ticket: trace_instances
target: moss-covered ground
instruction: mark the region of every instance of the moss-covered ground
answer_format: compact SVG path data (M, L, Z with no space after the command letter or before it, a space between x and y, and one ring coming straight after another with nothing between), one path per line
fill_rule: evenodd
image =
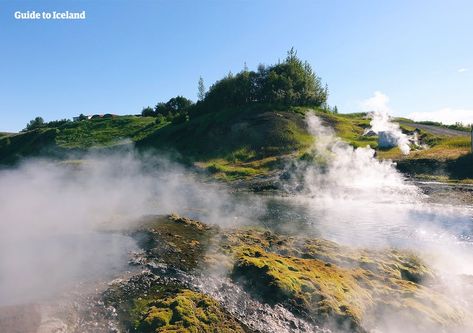
M130 310L131 319L135 330L139 332L180 332L184 333L211 332L244 332L242 326L228 315L220 305L212 298L203 294L183 288L151 295L144 298L135 299L133 306Z
M250 295L270 305L281 304L296 315L318 324L344 330L348 332L366 332L379 325L379 318L392 315L409 327L425 332L439 327L448 331L458 329L468 321L462 306L442 293L436 273L423 263L422 259L410 252L391 249L370 250L350 248L322 239L280 234L254 227L223 229L175 215L164 217L150 217L142 221L135 235L144 249L147 262L154 261L191 274L205 274L211 271L225 272L236 283L242 285ZM225 312L218 302L182 284L178 280L155 279L150 282L139 282L138 291L123 293L126 288L117 288L108 294L109 302L118 306L120 317L124 325L138 332L243 332L243 326Z
M113 284L104 294L103 299L107 306L113 306L119 318L120 326L127 332L145 333L166 332L194 333L207 332L215 332L235 333L246 332L241 324L230 315L216 300L202 293L188 289L178 281L172 280L165 280L150 274L141 274L125 282Z

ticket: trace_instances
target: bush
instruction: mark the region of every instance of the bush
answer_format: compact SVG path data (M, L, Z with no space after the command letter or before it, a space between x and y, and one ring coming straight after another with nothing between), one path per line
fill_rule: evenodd
M67 119L63 119L61 120L57 120L46 123L46 126L50 128L56 128L60 127L65 124L71 123L71 120Z
M145 117L154 116L156 115L154 109L148 106L149 107L143 108L143 109L141 113L142 116Z
M156 117L155 123L158 124L160 124L166 121L166 119L162 114L158 114Z
M187 121L189 121L189 115L185 113L181 113L172 118L172 123L174 124L178 124L183 123Z

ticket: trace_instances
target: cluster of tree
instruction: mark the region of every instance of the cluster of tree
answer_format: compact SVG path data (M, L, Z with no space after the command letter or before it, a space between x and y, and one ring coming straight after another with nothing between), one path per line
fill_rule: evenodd
M238 74L234 75L230 73L224 78L212 85L202 101L206 109L240 106L246 105L252 103L262 103L286 106L313 106L318 107L322 106L326 103L328 95L328 90L327 86L323 86L321 80L314 72L308 62L304 62L297 57L296 51L292 48L288 53L286 58L283 62L267 67L263 65L259 66L257 71L250 71L246 68Z
M147 107L142 110L142 116L150 116L157 117L159 122L160 120L165 119L169 121L178 122L184 121L188 119L188 115L190 108L194 105L192 101L182 96L175 96L165 103L161 102L156 105L155 108Z
M170 121L186 120L191 113L200 113L211 112L222 108L237 107L255 103L268 104L280 106L308 106L319 107L329 112L338 113L337 107L331 108L327 105L328 88L322 84L321 80L312 69L309 63L298 58L296 51L292 48L283 62L267 67L261 64L256 71L249 71L246 65L242 71L235 75L231 73L211 86L207 93L201 76L198 82L198 102L194 103L185 97L179 96L172 98L167 103L159 103L153 108L148 106L142 110L142 116L152 116Z
M41 128L57 128L67 123L71 123L71 120L67 119L56 120L48 122L45 122L43 118L41 117L35 117L34 119L29 121L29 122L26 126L22 131L23 132L24 132Z

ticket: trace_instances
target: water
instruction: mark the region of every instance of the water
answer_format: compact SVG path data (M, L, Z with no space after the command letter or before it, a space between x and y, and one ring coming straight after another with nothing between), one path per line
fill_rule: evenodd
M349 245L370 247L377 246L408 247L412 241L434 242L460 242L471 243L473 239L473 209L469 207L441 205L425 203L397 203L351 200L325 201L316 199L295 197L275 197L267 199L267 213L259 220L267 227L285 232L303 232L309 236L321 237Z

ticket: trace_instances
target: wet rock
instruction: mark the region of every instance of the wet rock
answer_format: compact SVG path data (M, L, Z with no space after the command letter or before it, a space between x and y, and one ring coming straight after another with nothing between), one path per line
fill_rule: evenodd
M151 269L159 269L165 267L176 270L183 271L191 271L200 267L205 253L211 242L212 238L217 232L218 228L209 226L201 222L184 217L181 217L176 214L172 214L167 216L151 216L146 218L141 221L137 229L132 232L133 237L137 240L143 251L134 253L131 262L136 265L144 265Z

